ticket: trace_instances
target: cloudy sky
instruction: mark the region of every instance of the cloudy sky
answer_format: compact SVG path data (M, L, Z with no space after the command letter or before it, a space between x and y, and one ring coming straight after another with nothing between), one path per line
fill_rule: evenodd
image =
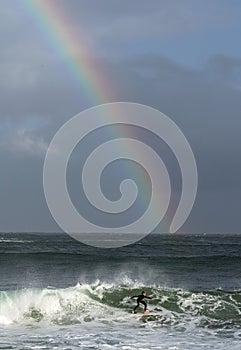
M141 103L155 108L169 116L181 129L190 143L197 162L199 182L196 201L191 214L180 231L187 232L241 232L241 226L241 65L241 2L237 0L124 0L120 1L106 0L54 0L32 1L2 0L0 14L0 107L0 158L1 162L0 179L0 231L55 231L60 230L51 216L45 200L43 189L43 163L49 143L59 128L74 115L101 102L86 92L88 85L93 86L96 80L102 90L102 102L125 101ZM83 62L75 63L81 53L94 69L86 68ZM72 193L78 184L76 176L72 176ZM76 75L86 72L85 78L80 81ZM73 160L73 173L76 165Z

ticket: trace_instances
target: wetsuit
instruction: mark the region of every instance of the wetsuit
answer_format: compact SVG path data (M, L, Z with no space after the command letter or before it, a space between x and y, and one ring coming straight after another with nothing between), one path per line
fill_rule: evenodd
M144 305L144 311L148 310L147 309L147 305L145 301L143 300L144 298L151 299L153 298L146 296L145 296L143 294L136 296L132 296L131 299L136 298L137 298L137 304L133 310L134 311L138 308L140 303Z

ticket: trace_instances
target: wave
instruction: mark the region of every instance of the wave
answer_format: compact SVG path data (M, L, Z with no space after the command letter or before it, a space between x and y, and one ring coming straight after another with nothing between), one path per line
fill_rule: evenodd
M21 244L29 243L33 243L34 241L27 240L11 239L0 238L0 243L23 243Z
M97 281L91 284L78 284L73 287L62 289L51 288L41 289L25 289L13 291L0 291L0 324L6 326L14 324L31 324L41 322L63 325L89 322L108 323L124 322L132 320L143 322L150 322L157 327L163 326L186 327L191 324L197 327L228 329L234 327L241 327L240 315L241 305L241 291L226 291L222 290L204 291L190 291L182 289L171 289L153 285L145 285L127 280L120 283L108 283ZM154 297L155 301L148 301L150 314L146 316L141 314L131 315L130 311L136 303L129 296L139 294L141 290L146 290L147 294Z

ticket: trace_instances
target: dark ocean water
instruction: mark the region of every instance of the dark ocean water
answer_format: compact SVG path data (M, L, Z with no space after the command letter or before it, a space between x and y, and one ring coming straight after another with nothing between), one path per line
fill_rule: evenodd
M114 249L101 249L84 245L63 234L1 233L0 238L0 349L171 349L224 349L227 345L232 349L241 349L241 235L186 235L182 234L172 235L151 235L133 245ZM149 315L129 313L136 303L129 296L137 294L143 290L156 299L148 302Z

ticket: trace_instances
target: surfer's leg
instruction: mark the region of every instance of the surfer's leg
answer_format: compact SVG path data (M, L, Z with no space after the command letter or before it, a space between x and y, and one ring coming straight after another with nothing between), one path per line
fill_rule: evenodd
M139 306L139 301L133 310L135 313L135 311Z
M147 309L147 305L146 302L142 300L142 301L139 302L142 303L144 306L144 313Z

